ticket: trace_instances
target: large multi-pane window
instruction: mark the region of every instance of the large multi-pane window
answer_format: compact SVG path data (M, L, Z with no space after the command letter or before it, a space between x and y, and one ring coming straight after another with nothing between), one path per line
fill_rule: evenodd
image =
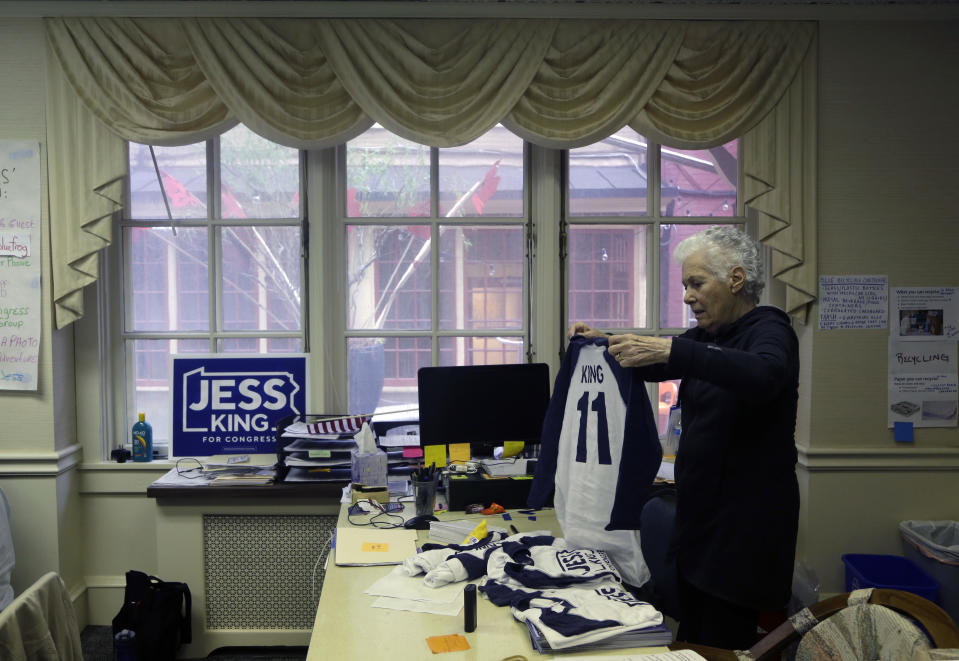
M528 281L527 218L524 190L524 146L521 139L499 126L473 142L457 148L429 148L400 139L377 125L345 145L344 238L347 257L346 338L349 379L349 408L352 413L370 413L378 407L415 404L417 369L431 365L471 365L524 362L528 337Z
M587 147L570 150L568 162L568 224L567 305L569 321L582 321L601 329L666 336L674 335L696 324L683 301L682 267L672 259L672 251L682 239L715 223L744 224L744 218L738 214L738 140L707 150L679 150L655 144L627 127L615 134ZM676 384L665 383L653 393L658 403L658 421L663 432L670 407L675 402Z
M180 147L129 146L129 198L122 221L123 324L120 330L126 379L125 408L129 424L142 411L154 427L154 447L164 454L170 438L169 368L172 354L236 352L271 353L304 351L302 246L301 171L299 152L264 140L241 126L213 140Z
M123 344L126 426L143 410L154 425L155 443L161 448L169 437L169 367L171 354L232 352L285 353L307 350L345 358L317 376L336 409L365 414L390 406L404 408L417 403L417 369L431 365L476 365L550 360L554 353L535 346L533 329L555 329L554 339L574 320L606 330L672 336L695 324L682 300L681 266L672 262L672 249L685 237L715 222L743 224L739 188L738 141L701 151L665 148L627 128L594 144L563 153L533 148L500 125L470 144L452 148L432 148L404 140L377 125L342 146L310 155L310 173L296 150L272 144L241 126L211 141L180 147L130 146L130 199L121 224L124 316L119 334ZM323 309L312 314L342 332L319 334L308 343L304 251L306 214L332 262L313 257L310 282L322 292ZM662 427L676 398L677 383L650 386ZM536 241L552 235L559 250L546 252ZM313 213L300 208L309 181ZM566 191L542 183L565 180ZM327 404L315 400L312 409L321 412ZM533 273L550 274L531 284ZM565 194L568 214L559 214Z

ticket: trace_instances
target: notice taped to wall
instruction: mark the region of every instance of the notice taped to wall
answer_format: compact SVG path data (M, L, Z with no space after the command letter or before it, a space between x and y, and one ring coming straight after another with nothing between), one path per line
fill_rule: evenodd
M819 276L819 329L824 330L849 329L885 329L888 310L888 281L885 275L842 275L838 276Z
M908 341L940 341L947 338L959 339L959 287L898 287L891 291L892 306L890 327L899 340Z
M918 342L904 341L893 336L889 340L888 425L891 429L895 422L910 422L915 427L956 427L959 410L959 379L957 375L957 344L954 340Z
M41 329L41 298L40 163L38 142L0 140L0 390L37 390L37 370Z

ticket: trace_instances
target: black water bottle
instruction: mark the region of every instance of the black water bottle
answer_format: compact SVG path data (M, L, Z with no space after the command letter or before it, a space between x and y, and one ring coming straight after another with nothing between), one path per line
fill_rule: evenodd
M114 636L114 655L115 661L136 661L135 648L135 632L128 629L123 629Z

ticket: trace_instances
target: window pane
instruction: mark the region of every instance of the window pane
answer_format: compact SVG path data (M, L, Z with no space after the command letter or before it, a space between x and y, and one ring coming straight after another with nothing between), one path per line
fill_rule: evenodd
M168 445L171 438L171 419L169 383L170 355L178 353L205 353L209 351L209 343L205 340L184 340L134 340L126 342L127 350L133 354L132 366L134 383L134 399L127 408L127 415L130 419L128 427L136 420L137 413L145 412L147 421L152 425L154 448L158 445Z
M596 215L615 216L634 215L647 215L647 142L645 138L626 126L618 132L594 144L569 150L569 212L571 216Z
M657 427L660 438L664 438L667 428L670 408L678 403L678 391L680 380L673 380L671 381L666 381L655 384L658 388L657 417ZM678 439L673 439L673 443L678 443Z
M219 351L227 353L302 353L302 340L298 338L225 338L219 341Z
M568 304L570 322L581 321L598 328L638 328L647 326L646 281L647 275L646 240L649 226L606 225L572 225L569 232L569 281Z
M660 328L688 328L696 325L696 320L683 301L684 291L682 283L682 264L673 260L672 252L680 241L710 226L708 225L689 225L665 224L660 226Z
M688 216L699 217L730 217L736 214L738 170L738 139L714 148L699 150L682 150L664 147L661 151L661 215L672 217Z
M300 227L245 226L222 228L222 253L223 327L227 330L297 330L301 327Z
M175 234L171 228L154 228L132 227L126 230L129 281L127 287L131 308L131 330L142 331L190 330L207 330L209 326L208 279L208 251L206 229L178 228Z
M255 134L244 126L240 125L221 136L221 214L223 218L296 218L300 216L299 205L299 155L298 150L271 142Z
M414 217L430 215L430 148L405 140L376 125L347 144L347 217Z
M467 145L439 149L439 215L445 217L476 216L503 216L518 217L523 215L523 140L498 124L491 131Z
M349 225L347 229L348 307L347 328L352 329L429 329L431 320L430 227L425 225L397 226L367 226Z
M347 340L349 383L349 412L356 414L371 413L378 407L402 404L415 404L417 400L417 373L420 368L431 364L430 338L394 338L351 338Z
M202 142L180 147L154 147L156 168L148 145L129 143L130 199L129 219L194 219L207 217L206 145ZM164 201L164 193L169 205L169 216ZM159 170L162 188L157 176Z
M522 337L499 336L501 337L443 337L439 339L439 365L446 366L513 364L525 362L525 343Z
M444 329L520 329L523 324L524 240L522 226L446 226L440 227L440 327Z

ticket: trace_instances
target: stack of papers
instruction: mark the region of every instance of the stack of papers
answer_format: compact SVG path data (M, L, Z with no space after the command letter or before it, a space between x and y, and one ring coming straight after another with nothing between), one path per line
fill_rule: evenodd
M356 416L346 416L327 420L319 418L311 422L295 421L286 426L278 442L283 464L288 470L284 479L288 482L349 482L352 476L351 463L351 453L357 446L354 436L361 429L363 418Z
M596 641L556 650L552 649L545 637L533 623L528 620L526 622L529 632L532 645L539 653L564 652L586 652L637 647L664 646L673 642L672 634L670 630L664 623L657 625L634 629Z
M215 478L209 482L209 486L267 486L272 485L274 481L274 477L238 476L221 476Z
M285 482L350 482L352 473L350 466L342 467L303 467L291 466L285 478Z
M276 476L275 455L223 455L209 458L201 464L198 458L195 463L183 467L179 464L153 483L158 486L267 486L273 483Z
M482 459L481 464L485 472L494 477L525 475L527 474L527 459L516 457L501 459Z
M366 566L400 564L404 559L417 554L416 543L417 531L400 528L382 529L384 528L337 527L335 539L335 564L349 566Z
M473 530L480 521L476 519L461 519L452 521L436 521L430 522L430 538L435 542L445 544L461 544L464 540ZM488 532L499 532L504 534L508 534L504 528L488 525Z
M430 613L441 615L456 616L463 610L463 583L457 582L434 588L428 587L424 584L422 575L410 576L398 565L388 574L380 578L363 592L377 597L372 606L378 608Z

